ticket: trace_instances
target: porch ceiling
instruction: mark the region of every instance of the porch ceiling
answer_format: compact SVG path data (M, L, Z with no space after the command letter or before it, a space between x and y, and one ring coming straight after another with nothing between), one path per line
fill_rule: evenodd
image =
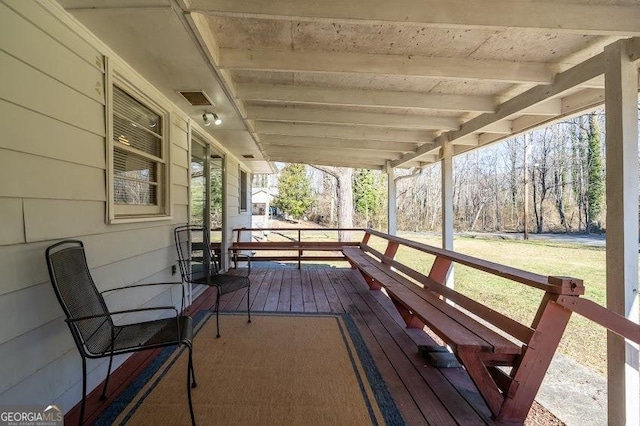
M237 156L254 155L248 163L256 173L268 171L268 162L277 161L383 169L387 161L397 167L415 167L438 161L440 145L452 142L456 154L499 140L553 120L588 109L603 102L602 48L617 39L640 35L640 5L637 0L429 0L413 1L327 0L323 2L300 0L60 0L63 6L199 123L203 108L190 106L176 91L184 89L203 89L215 103L215 110L223 119L222 126L205 128ZM571 72L561 73L592 57L589 63Z

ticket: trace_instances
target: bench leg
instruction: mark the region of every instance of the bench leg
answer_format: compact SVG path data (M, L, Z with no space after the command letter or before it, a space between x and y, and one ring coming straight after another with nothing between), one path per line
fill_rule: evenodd
M528 346L524 348L524 352L520 360L511 373L514 383L521 383L511 397L506 397L497 420L507 422L513 421L522 423L525 419L547 371L550 363L570 318L572 312L555 303L557 296L546 294L544 297L532 326L536 331Z
M402 305L398 303L392 298L392 302L403 319L405 323L407 328L420 329L424 329L425 325L419 318L415 316L412 312Z
M504 398L488 369L482 360L480 352L469 352L458 350L457 355L472 380L494 416L498 416L504 401Z
M379 283L367 275L361 270L359 270L364 280L371 290L380 290L382 287Z

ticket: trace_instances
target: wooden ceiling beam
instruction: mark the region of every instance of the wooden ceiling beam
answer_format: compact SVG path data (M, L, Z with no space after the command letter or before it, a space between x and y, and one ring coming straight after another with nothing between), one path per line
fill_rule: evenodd
M323 148L329 150L346 148L351 149L369 150L389 152L404 153L412 151L417 148L418 144L407 142L373 141L365 140L344 139L317 137L305 137L263 134L259 136L262 145L265 150L269 151L270 147L277 146L281 146L313 148Z
M314 158L319 158L323 157L335 159L360 161L361 160L383 161L397 159L401 157L401 153L397 153L385 151L378 151L349 148L344 148L328 150L323 147L300 147L297 150L296 147L276 145L271 145L266 152L269 157L287 155L291 154L303 157Z
M372 4L369 0L326 0L322 2L311 0L275 0L265 1L243 0L184 0L188 8L219 16L254 17L264 19L275 19L297 21L320 21L358 23L416 23L427 27L446 28L481 28L498 29L519 28L570 33L612 35L640 35L640 4L623 5L585 4L562 2L542 2L535 0L482 0L429 0L415 1L409 0L379 1Z
M328 105L361 106L371 106L391 108L424 109L429 110L475 112L493 112L495 108L495 102L491 96L453 95L412 92L332 88L279 85L239 84L236 88L238 98L247 101L266 101L284 103Z
M317 137L347 139L353 139L375 141L389 141L422 143L433 142L434 138L432 132L425 130L405 130L389 128L379 128L367 126L341 125L310 124L306 123L291 123L260 121L255 121L254 126L255 132L259 135L283 135L305 137Z
M326 109L300 108L295 107L255 106L249 105L246 109L248 118L255 120L283 122L291 122L357 125L407 129L424 129L447 130L457 129L461 123L458 118L418 115L392 114Z
M373 162L361 161L358 159L354 161L344 161L346 160L324 158L318 159L311 159L303 157L291 156L279 156L278 158L274 158L269 161L275 162L294 163L299 163L311 165L343 167L377 170L384 170L384 165L381 161Z
M544 63L503 61L499 60L480 60L465 58L432 57L340 52L224 49L219 48L220 68L231 70L248 70L259 71L370 74L416 76L450 79L481 80L520 83L533 83L540 84L551 83L555 74L552 66Z

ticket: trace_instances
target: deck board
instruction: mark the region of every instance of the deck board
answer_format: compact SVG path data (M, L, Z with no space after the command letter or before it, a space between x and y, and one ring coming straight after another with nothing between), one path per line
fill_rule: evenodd
M267 295L264 307L264 311L276 311L278 307L281 289L283 278L283 274L274 274Z
M304 306L302 284L302 280L300 275L300 271L291 271L292 275L291 294L291 312L304 312ZM292 276L295 272L295 278Z
M304 308L304 312L318 312L312 285L311 279L309 273L309 269L304 269L300 271L302 284L302 292Z
M392 347L397 346L402 351L413 368L405 367L409 373L413 372L421 377L430 389L437 389L437 397L442 404L446 402L449 414L445 415L440 413L444 418L455 415L455 420L465 425L484 424L490 417L490 412L481 410L475 411L460 393L458 388L449 380L445 377L444 373L456 370L461 373L461 368L442 369L424 368L424 362L418 355L416 351L416 344L435 344L432 339L422 332L421 337L417 337L417 330L401 328L401 319L398 313L393 309L391 304L379 302L387 297L379 290L375 291L360 292L363 301L368 304L370 311L383 307L388 316L380 313L375 317L374 323L376 327L383 326L384 330L378 329L377 335L389 335L394 341L387 340L385 347ZM347 276L351 284L355 288L361 285L354 281L353 276ZM440 419L435 419L436 424L440 424ZM451 376L457 379L460 376Z
M251 301L253 311L305 312L345 312L350 314L357 326L402 415L409 424L453 425L458 424L472 425L493 424L490 414L465 371L461 368L447 369L436 369L429 366L417 355L417 344L434 342L428 335L418 330L406 329L399 315L388 297L381 291L371 291L356 270L349 268L336 268L305 264L301 270L280 265L267 268L252 267ZM246 310L246 292L239 291L225 299L226 295L221 299L221 309L227 311Z

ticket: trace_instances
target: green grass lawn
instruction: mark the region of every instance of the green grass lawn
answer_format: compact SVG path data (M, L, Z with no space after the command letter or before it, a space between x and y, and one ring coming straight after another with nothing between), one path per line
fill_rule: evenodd
M506 240L457 237L454 243L455 251L525 270L545 275L561 275L579 278L585 282L586 297L604 306L605 300L605 248L593 248L580 245L569 245L538 241ZM530 324L542 295L542 291L463 266L457 265L454 273L455 289L525 324ZM558 350L582 364L604 375L606 371L606 334L605 329L579 316L574 314L564 335ZM405 250L398 253L397 260L427 274L430 263L425 255L416 255L415 251ZM436 236L424 236L404 233L403 237L431 245L440 246L440 238Z

